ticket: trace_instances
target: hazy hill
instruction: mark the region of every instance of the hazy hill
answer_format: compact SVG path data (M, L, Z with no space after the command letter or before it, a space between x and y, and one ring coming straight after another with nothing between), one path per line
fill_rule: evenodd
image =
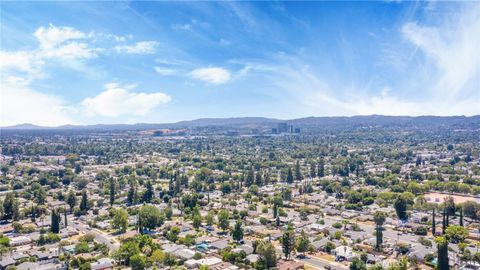
M269 118L257 117L221 118L206 118L187 121L182 121L174 123L165 123L153 124L143 123L128 125L130 124L116 124L78 125L66 125L55 127L46 127L33 125L28 123L12 126L0 128L3 130L103 130L139 130L169 128L187 128L210 127L241 128L250 127L269 128L276 127L278 123L283 122L299 127L321 128L334 127L357 127L361 126L388 127L401 127L405 126L416 127L435 127L480 129L480 115L468 117L464 116L420 116L416 117L406 116L393 116L371 115L369 116L335 117L310 117L287 120L282 120Z

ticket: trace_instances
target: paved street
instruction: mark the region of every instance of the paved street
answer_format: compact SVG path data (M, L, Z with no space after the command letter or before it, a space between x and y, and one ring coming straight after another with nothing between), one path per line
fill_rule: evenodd
M309 257L302 259L298 259L298 260L303 262L308 265L317 269L326 269L325 266L330 266L332 270L348 270L349 268L341 264L336 262L332 262L322 259L315 257L309 256Z

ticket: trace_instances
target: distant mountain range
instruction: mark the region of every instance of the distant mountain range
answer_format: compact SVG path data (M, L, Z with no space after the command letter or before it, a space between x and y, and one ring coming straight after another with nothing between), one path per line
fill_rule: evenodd
M393 116L372 115L368 116L336 117L310 117L287 120L259 117L218 118L205 118L188 121L182 121L174 123L167 123L151 124L147 123L129 124L107 124L85 125L65 125L54 127L39 126L28 123L4 127L0 127L3 130L142 130L153 129L176 128L224 127L227 128L267 128L276 127L278 123L284 122L297 127L325 127L338 126L342 127L349 126L402 126L406 125L415 126L459 126L476 129L480 128L480 115L465 117L467 116L420 116L416 117L406 116Z

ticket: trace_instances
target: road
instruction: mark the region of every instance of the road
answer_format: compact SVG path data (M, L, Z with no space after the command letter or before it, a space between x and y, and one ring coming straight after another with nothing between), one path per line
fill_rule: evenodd
M337 262L333 262L316 257L309 256L309 257L302 259L296 259L303 262L307 265L308 265L317 269L325 269L325 266L330 266L332 270L347 270L350 268Z

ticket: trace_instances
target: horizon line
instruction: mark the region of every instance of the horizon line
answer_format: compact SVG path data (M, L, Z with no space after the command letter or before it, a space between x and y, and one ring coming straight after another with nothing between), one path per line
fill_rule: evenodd
M72 124L72 123L53 126L41 125L27 122L15 124L4 126L0 126L0 129L14 129L17 127L26 126L30 126L38 128L53 128L51 129L70 126L77 127L102 126L106 126L123 125L127 126L144 125L161 125L176 124L184 122L190 122L202 120L214 120L237 119L259 118L267 120L286 121L291 121L310 118L343 118L366 117L401 117L415 118L426 117L452 118L457 117L462 117L466 118L479 117L480 114L470 115L435 115L431 114L419 115L395 115L373 114L368 115L354 115L346 116L348 115L340 116L342 115L332 116L308 116L296 118L284 119L270 117L258 116L244 116L222 117L206 117L183 120L172 122L147 122L125 123L103 123L81 124Z

